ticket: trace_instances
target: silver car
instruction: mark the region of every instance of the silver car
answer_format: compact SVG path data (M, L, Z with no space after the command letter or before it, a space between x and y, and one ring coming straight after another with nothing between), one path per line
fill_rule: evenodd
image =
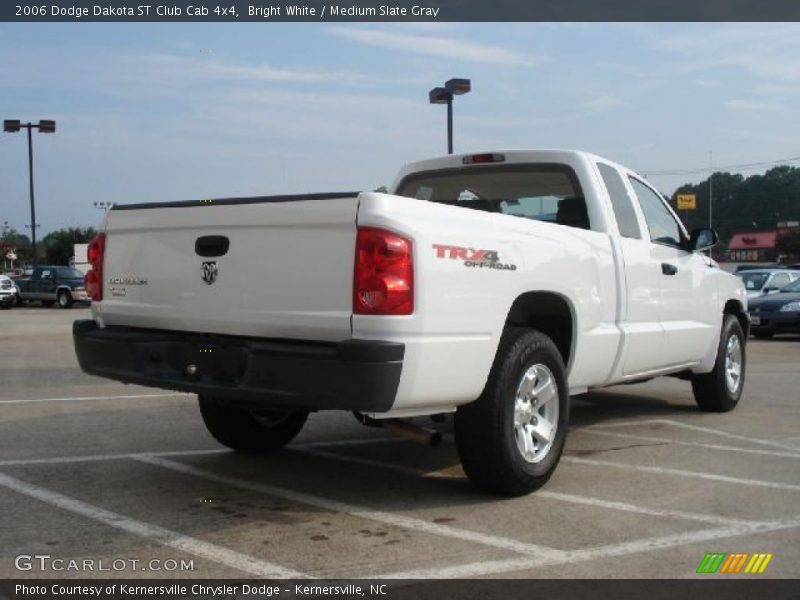
M18 291L15 284L12 279L4 275L0 275L0 307L5 308L10 308L17 304L18 298Z
M736 275L742 279L744 283L748 298L751 299L766 294L778 291L790 283L800 279L800 271L776 268L765 268L761 269L750 269L737 272Z

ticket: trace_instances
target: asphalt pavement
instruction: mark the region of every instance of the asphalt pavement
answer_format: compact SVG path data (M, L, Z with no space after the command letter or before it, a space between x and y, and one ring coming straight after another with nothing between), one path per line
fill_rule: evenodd
M563 460L551 482L537 493L513 500L491 496L474 489L463 476L452 440L451 419L441 425L446 441L437 448L424 447L362 425L347 413L314 413L294 443L270 456L242 456L222 448L205 432L194 396L114 383L81 373L71 346L71 321L88 316L89 310L25 307L0 313L0 577L45 578L68 577L206 578L229 577L473 577L572 578L799 577L800 566L800 336L749 342L745 396L737 409L725 415L698 412L687 383L671 378L599 391L573 400L571 426ZM706 553L772 554L762 574L696 574Z

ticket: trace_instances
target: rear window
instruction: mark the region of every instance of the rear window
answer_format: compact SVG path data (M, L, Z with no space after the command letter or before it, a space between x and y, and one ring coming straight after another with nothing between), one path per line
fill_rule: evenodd
M537 164L526 165L481 166L476 168L452 169L412 174L401 182L395 194L402 196L489 212L494 212L586 229L591 228L582 191L574 171L565 165Z

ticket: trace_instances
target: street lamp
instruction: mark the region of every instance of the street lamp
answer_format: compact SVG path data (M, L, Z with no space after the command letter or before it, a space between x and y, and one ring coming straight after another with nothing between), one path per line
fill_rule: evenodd
M21 123L20 120L4 120L4 131L10 133L19 132L21 128L27 128L29 168L29 178L31 221L30 227L31 229L33 264L35 267L37 259L36 236L36 227L34 193L32 136L31 132L33 128L38 128L40 133L55 133L57 123L53 120L40 120L38 124L29 122L25 124Z
M114 206L114 202L106 201L101 201L97 202L93 202L94 208L106 211L110 209Z
M447 81L443 87L436 87L429 91L429 102L432 104L447 104L447 132L448 154L453 154L453 116L452 109L453 97L456 95L462 95L471 91L471 83L470 79L454 78Z

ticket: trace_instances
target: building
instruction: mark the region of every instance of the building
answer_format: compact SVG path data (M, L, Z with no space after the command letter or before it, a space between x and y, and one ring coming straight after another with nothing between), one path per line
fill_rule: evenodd
M778 239L778 230L771 230L769 231L753 231L734 233L731 239L728 249L728 256L730 261L737 262L776 262L778 257L778 251L777 247Z

